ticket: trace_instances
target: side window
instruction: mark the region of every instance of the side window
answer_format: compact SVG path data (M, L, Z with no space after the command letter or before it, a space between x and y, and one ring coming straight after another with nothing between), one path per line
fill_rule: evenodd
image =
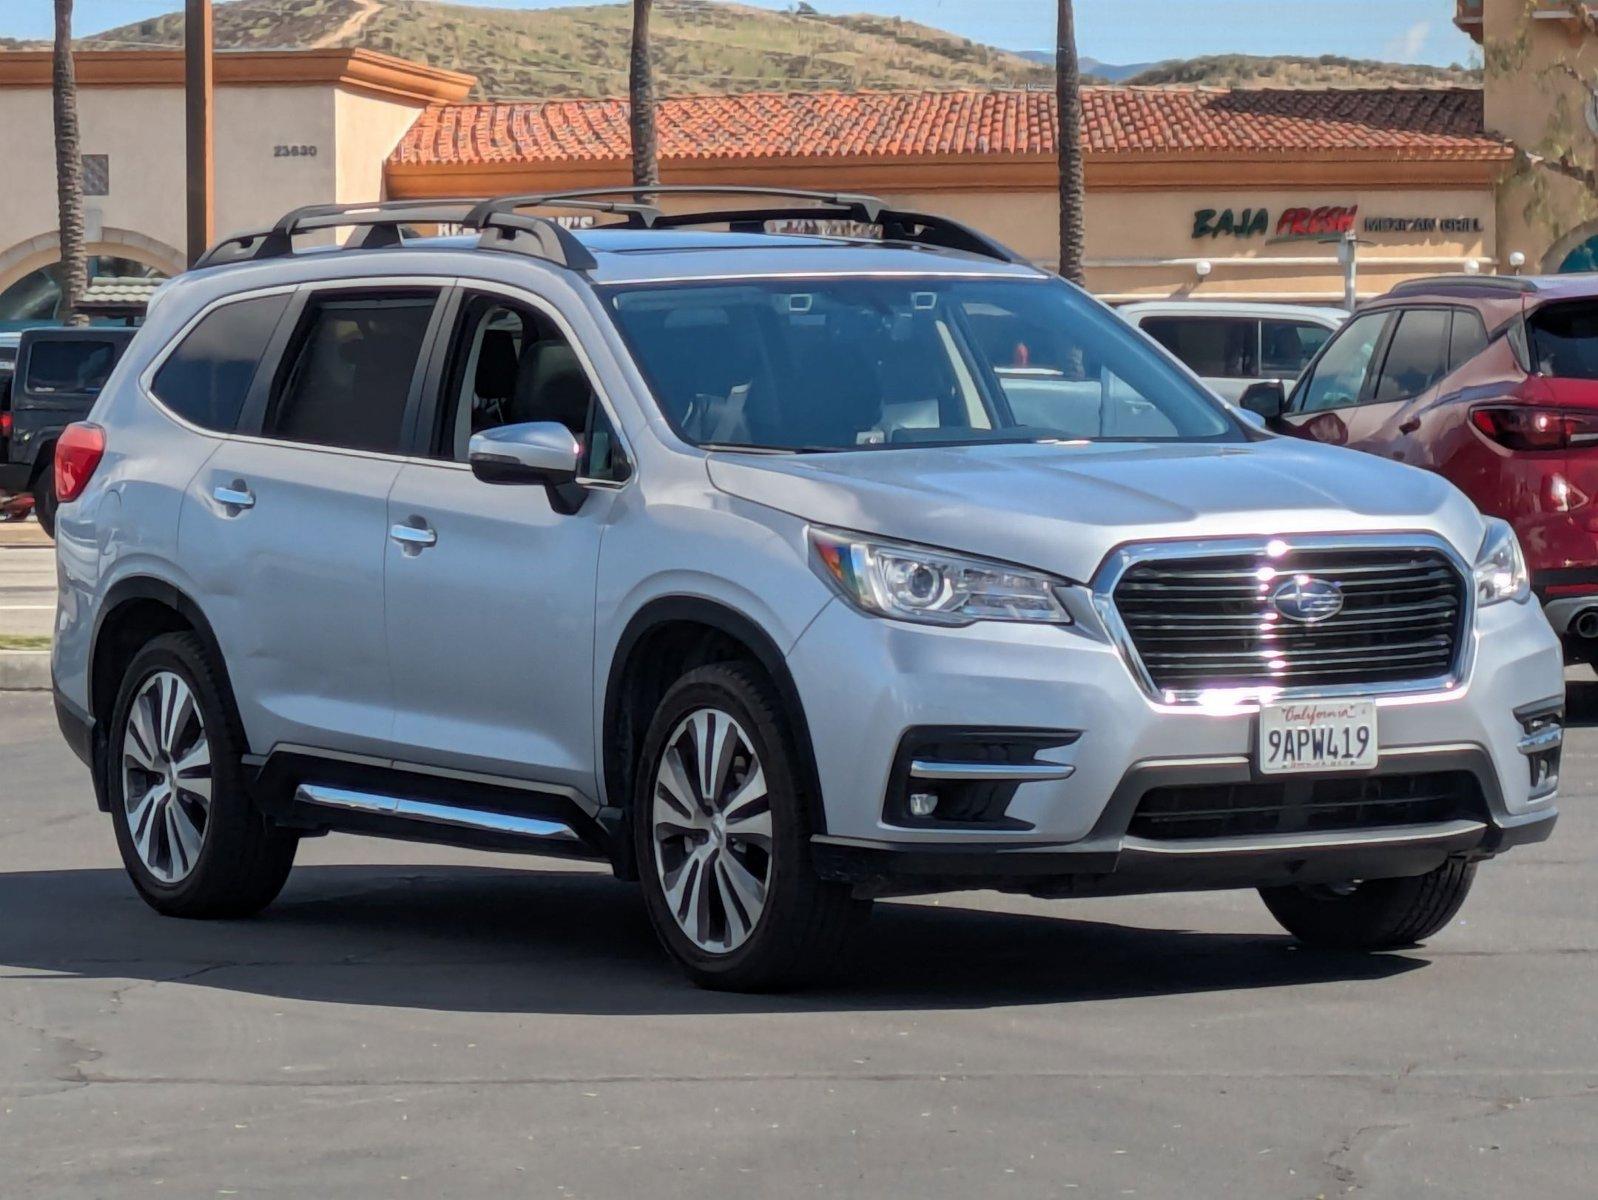
M318 445L390 453L401 451L407 400L438 295L436 291L313 296L306 306L280 372L262 430L265 436Z
M1252 319L1207 317L1148 317L1140 327L1198 375L1210 378L1254 378L1258 376L1260 321Z
M1335 336L1296 395L1292 411L1309 413L1350 406L1359 403L1375 350L1389 321L1389 313L1379 311L1354 318Z
M1489 342L1482 318L1474 310L1457 309L1453 312L1449 371L1456 370L1482 351Z
M1331 337L1333 330L1317 323L1291 320L1264 320L1261 324L1261 343L1260 376L1269 379L1298 379L1314 356Z
M26 367L25 389L35 394L95 396L103 387L119 357L117 343L107 340L72 338L57 340L40 339L30 345Z
M167 358L153 379L152 391L165 406L193 424L218 432L233 432L260 361L290 298L288 292L230 303L213 310L198 323Z
M1415 309L1403 312L1392 338L1372 401L1380 403L1410 399L1427 391L1447 372L1451 314L1448 310Z
M432 447L433 457L459 462L466 462L471 435L503 425L552 420L566 426L584 447L583 477L618 481L629 473L609 420L573 347L553 321L537 310L490 295L474 295L463 301L452 340Z

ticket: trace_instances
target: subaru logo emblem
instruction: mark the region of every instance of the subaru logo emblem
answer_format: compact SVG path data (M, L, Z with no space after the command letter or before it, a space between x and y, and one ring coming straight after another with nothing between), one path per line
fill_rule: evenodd
M1340 586L1333 582L1300 575L1289 579L1279 586L1271 596L1271 602L1276 611L1289 620L1307 624L1319 623L1335 617L1343 608L1344 598Z

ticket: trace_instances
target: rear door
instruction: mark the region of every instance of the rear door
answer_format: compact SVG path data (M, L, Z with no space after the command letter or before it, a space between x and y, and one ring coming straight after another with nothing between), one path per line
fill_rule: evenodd
M384 625L383 577L388 494L399 472L407 433L419 394L421 362L434 330L442 290L435 286L377 283L306 289L283 322L275 368L255 383L241 427L246 435L224 440L190 486L180 532L180 560L191 565L226 658L252 748L260 752L282 743L380 754L388 752L393 713Z

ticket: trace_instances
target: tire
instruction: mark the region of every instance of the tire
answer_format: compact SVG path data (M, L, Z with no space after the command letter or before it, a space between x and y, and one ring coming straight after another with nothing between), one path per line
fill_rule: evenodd
M53 540L55 535L58 501L55 489L53 463L47 462L36 480L33 493L34 499L34 510L41 528Z
M794 740L768 679L757 669L741 662L694 669L673 684L660 703L643 742L631 821L648 916L664 947L698 986L717 990L764 991L795 988L814 982L839 965L850 940L869 912L870 902L853 898L847 885L820 881L811 865L809 800ZM697 746L727 746L717 787L703 787Z
M1459 910L1474 883L1476 864L1453 858L1427 874L1414 877L1364 881L1341 888L1298 886L1259 889L1262 898L1275 919L1298 940L1311 946L1341 949L1375 950L1399 948L1422 942L1446 927Z
M191 633L171 633L158 636L137 652L125 673L113 711L106 762L107 789L117 841L126 870L141 897L163 915L193 918L241 917L257 913L275 898L286 880L297 849L298 836L270 826L246 792L241 759L244 742L203 644Z

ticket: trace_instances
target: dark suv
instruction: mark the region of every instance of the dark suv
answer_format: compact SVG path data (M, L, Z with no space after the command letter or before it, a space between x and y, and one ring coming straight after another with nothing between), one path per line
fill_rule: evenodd
M1598 664L1598 546L1592 501L1598 493L1598 281L1589 276L1537 278L1460 276L1411 281L1362 308L1323 349L1288 396L1273 384L1257 384L1241 401L1279 432L1367 451L1440 473L1466 493L1484 513L1505 518L1515 527L1531 569L1533 586L1571 659Z

